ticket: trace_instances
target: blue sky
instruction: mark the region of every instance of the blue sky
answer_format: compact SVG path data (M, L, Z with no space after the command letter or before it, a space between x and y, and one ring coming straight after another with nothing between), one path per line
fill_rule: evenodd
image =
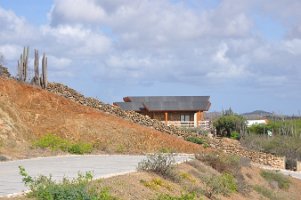
M5 58L5 63L14 75L17 60L24 46L30 46L32 58L34 49L38 49L48 55L50 81L62 82L89 96L96 97L105 102L121 101L123 96L136 95L210 95L212 104L210 111L218 111L231 107L235 111L241 113L259 109L282 114L299 114L301 110L300 101L301 69L299 65L301 60L301 2L297 0L262 1L256 0L151 0L63 0L29 0L25 1L13 0L0 0L0 52Z

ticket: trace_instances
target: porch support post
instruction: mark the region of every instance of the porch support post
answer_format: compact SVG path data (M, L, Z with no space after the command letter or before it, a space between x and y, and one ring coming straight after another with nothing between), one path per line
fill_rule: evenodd
M196 123L198 128L200 123L199 122L201 119L202 121L201 116L201 112L199 110L197 113L197 122Z
M168 122L168 112L163 113L165 114L165 123L167 126Z

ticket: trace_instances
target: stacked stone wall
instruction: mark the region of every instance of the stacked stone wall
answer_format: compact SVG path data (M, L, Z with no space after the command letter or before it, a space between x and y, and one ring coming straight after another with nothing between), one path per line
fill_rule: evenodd
M86 97L74 90L64 85L57 83L49 83L47 89L49 91L56 94L64 97L85 106L88 106L99 110L106 113L114 115L135 123L145 126L153 128L159 131L168 133L169 134L184 138L192 136L196 136L196 134L172 125L168 126L161 122L155 119L152 119L146 115L142 115L134 111L125 111L116 106L113 106L109 104L106 104L94 98ZM226 153L233 154L249 158L254 162L259 164L268 165L272 167L278 168L282 169L285 168L285 159L282 157L278 157L270 154L248 150L243 148L238 141L225 138L221 139L208 139L211 147L222 151Z

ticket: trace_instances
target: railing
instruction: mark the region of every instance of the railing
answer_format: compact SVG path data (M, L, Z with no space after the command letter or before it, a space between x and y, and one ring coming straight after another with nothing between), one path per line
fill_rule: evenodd
M194 127L194 121L169 121L168 120L167 125L172 125L182 127ZM165 123L165 121L162 121L162 123Z
M200 121L199 123L199 127L204 130L210 130L212 128L212 124L211 121L210 121L206 120L208 121Z

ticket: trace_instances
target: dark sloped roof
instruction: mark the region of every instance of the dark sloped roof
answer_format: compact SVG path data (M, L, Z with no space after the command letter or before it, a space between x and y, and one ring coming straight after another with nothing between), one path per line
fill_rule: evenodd
M143 96L137 97L125 97L123 98L125 102L117 102L113 104L116 105L120 107L125 110L142 111L142 110L155 111L208 111L211 105L210 101L209 100L210 96Z
M150 102L202 102L209 101L210 96L128 96L130 97L125 97L123 98L125 102L143 102L141 103Z
M120 107L121 109L125 110L140 111L144 110L145 108L143 104L144 103L136 102L114 102L113 104Z
M177 102L168 102L164 101L162 102L148 102L144 103L146 110L151 111L197 111L195 110L202 111L208 111L211 104L209 101L193 102L195 101Z

